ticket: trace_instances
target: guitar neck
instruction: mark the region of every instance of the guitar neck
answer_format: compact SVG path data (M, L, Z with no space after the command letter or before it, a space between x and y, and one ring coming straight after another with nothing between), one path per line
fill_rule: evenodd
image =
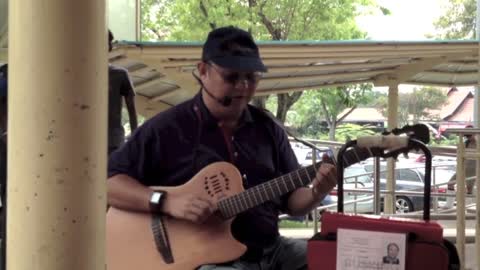
M317 164L308 166L269 181L251 188L243 192L227 198L218 203L218 208L222 217L226 219L234 217L238 214L261 204L265 202L279 197L300 187L308 185L314 178L317 170L320 166L321 162L317 163ZM345 168L351 165L367 159L378 154L380 149L353 147L344 153L343 158L344 169Z
M265 202L279 197L300 187L306 186L314 179L317 169L321 165L318 162L317 164L308 166L269 181L251 188L243 192L230 197L223 200L218 203L218 207L221 214L225 219L231 218L242 212L259 205Z

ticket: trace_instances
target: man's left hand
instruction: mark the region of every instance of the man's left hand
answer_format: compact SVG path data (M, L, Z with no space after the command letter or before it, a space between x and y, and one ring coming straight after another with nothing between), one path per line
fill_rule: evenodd
M336 169L333 165L329 164L323 163L318 170L315 178L312 182L312 194L315 199L321 199L336 186L337 182L337 176Z

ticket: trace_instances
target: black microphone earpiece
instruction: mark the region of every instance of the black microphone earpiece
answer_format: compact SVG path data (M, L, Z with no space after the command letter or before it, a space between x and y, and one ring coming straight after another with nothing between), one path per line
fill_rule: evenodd
M232 101L232 97L228 96L225 96L221 102L221 104L225 107L227 107L231 105Z

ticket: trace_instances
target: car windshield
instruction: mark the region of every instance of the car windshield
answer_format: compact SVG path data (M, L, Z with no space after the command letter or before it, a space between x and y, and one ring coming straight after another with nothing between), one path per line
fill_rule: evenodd
M306 156L307 161L308 160L311 160L313 155L312 152L308 152ZM321 159L320 158L320 154L321 153L317 152L317 160Z
M357 181L363 184L369 183L372 181L370 175L371 174L365 175L368 172L362 167L350 167L344 170L344 178L346 183L353 183ZM357 177L354 176L359 176Z

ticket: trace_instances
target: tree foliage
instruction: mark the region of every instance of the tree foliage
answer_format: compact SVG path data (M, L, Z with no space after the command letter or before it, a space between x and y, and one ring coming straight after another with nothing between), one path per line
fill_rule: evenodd
M142 0L142 31L144 40L203 41L209 31L215 28L228 25L233 25L249 30L257 40L329 40L363 38L364 34L356 26L355 17L360 14L360 6L363 13L368 12L377 7L374 0L184 0L180 1L170 0Z
M445 8L446 12L441 17L436 20L434 24L437 31L436 37L444 39L474 39L476 31L476 0L450 0Z
M203 41L209 31L215 28L228 25L234 25L248 30L259 41L282 40L340 40L365 38L366 34L359 30L355 21L355 16L380 8L386 15L389 11L376 5L375 0L184 0L180 1L168 0L142 0L142 35L144 40ZM302 95L301 91L289 94L277 94L276 117L283 122L287 119L287 112ZM262 106L265 102L266 96L255 99L256 104ZM340 89L334 91L344 91Z
M411 122L417 123L421 120L436 120L433 112L443 105L447 100L447 95L442 90L432 87L425 87L421 88L415 88L411 93L399 93L399 108L398 112L399 116L399 126L405 125ZM379 99L378 105L386 117L387 113L386 108L388 102L386 96Z
M303 95L287 114L287 122L295 128L301 135L311 137L319 137L319 132L328 131L330 141L335 139L335 133L336 127L349 113L344 114L340 117L341 113L348 108L350 112L359 105L369 103L371 100L372 84L365 84L361 85L346 86L305 91ZM269 109L275 110L276 109L270 102Z

